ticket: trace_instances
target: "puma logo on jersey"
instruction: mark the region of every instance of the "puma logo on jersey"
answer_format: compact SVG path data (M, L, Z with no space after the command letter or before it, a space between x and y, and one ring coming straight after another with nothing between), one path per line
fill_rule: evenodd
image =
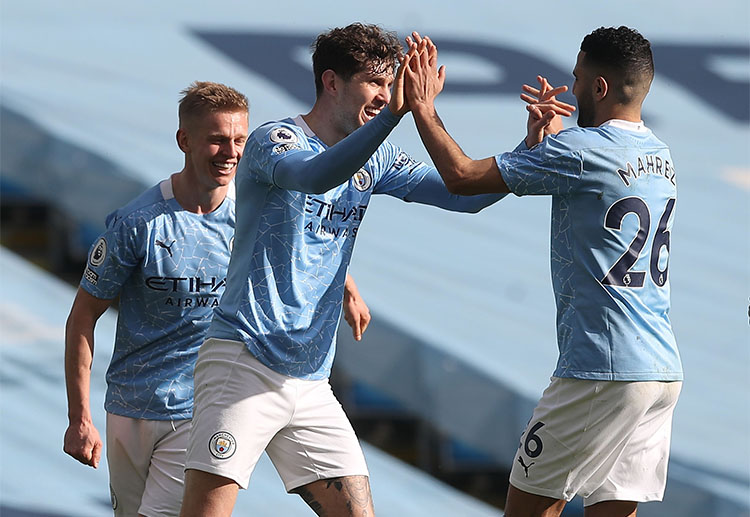
M524 469L526 478L530 477L529 476L529 468L536 463L532 462L527 466L524 462L521 456L518 456L517 460Z
M174 240L168 245L166 245L163 241L159 240L156 240L155 243L156 245L166 249L170 257L173 257L173 253L171 248L176 241Z

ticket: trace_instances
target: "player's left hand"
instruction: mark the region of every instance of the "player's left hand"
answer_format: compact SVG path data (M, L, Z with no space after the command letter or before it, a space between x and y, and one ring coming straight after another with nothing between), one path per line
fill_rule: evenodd
M436 97L443 89L446 77L445 66L437 67L437 47L428 36L422 37L415 31L411 38L407 38L407 43L417 43L418 47L417 56L410 60L405 71L405 88L406 99L412 109L417 105L432 106Z
M370 310L360 295L355 283L351 277L347 275L343 305L344 313L344 318L351 328L355 340L360 341L371 320Z
M557 133L563 129L562 116L571 116L576 107L558 100L556 96L567 91L568 87L564 85L554 89L544 76L536 76L540 85L540 89L524 84L523 89L525 93L521 93L521 99L527 102L527 110L529 114L527 125L527 132L526 143L529 148L541 142L544 136Z

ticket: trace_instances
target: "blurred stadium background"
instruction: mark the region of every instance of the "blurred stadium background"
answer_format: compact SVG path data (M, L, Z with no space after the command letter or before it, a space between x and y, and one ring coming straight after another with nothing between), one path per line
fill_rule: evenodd
M307 111L314 97L308 46L318 32L355 21L377 23L404 36L416 29L437 41L449 80L437 106L447 127L468 154L478 158L513 148L525 133L525 111L518 97L520 85L545 72L554 84L569 83L581 37L600 25L633 25L653 42L657 73L643 118L671 146L678 171L680 197L670 265L673 299L672 317L687 377L675 417L669 481L665 503L641 505L639 516L750 516L750 261L750 8L746 0L723 0L692 4L646 1L513 4L502 2L440 0L421 5L389 0L367 4L291 0L271 3L170 1L117 3L27 0L0 4L0 284L0 516L109 516L106 468L85 468L61 452L66 413L62 360L64 324L89 245L102 228L105 215L183 165L175 140L179 91L194 80L222 81L246 93L251 101L251 125ZM332 383L366 445L376 507L380 516L499 516L517 440L556 362L554 307L549 274L549 200L509 198L476 216L454 215L377 196L372 203L351 267L375 319L361 344L342 331ZM264 458L238 502L235 515L279 516L311 514L297 496L287 496L269 461ZM104 374L111 352L115 315L111 310L98 325L91 398L97 426L103 431ZM420 159L428 159L408 116L390 138ZM583 515L580 501L573 501L564 515Z

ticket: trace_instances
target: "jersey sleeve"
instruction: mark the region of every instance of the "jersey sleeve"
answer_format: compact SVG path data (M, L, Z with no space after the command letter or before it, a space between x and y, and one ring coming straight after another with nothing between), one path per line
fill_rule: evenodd
M117 296L122 286L134 269L141 261L143 255L142 246L138 242L145 240L147 232L145 226L141 227L134 223L134 216L123 219L110 216L110 222L107 229L96 241L91 248L85 270L79 286L97 298L110 300Z
M384 142L376 156L379 167L383 172L378 178L373 192L377 194L387 194L404 200L420 183L429 173L433 167L423 162L415 160L406 152L389 142Z
M583 162L580 146L576 149L572 144L575 135L564 131L556 135L551 135L547 137L538 145L530 149L525 149L526 145L519 145L514 151L502 154L495 157L496 162L502 176L510 191L519 196L528 195L567 195L576 189L583 172Z
M266 132L253 133L253 146L260 142L266 161L260 162L262 174L270 178L273 185L283 189L315 194L321 194L347 181L366 163L401 119L386 108L374 118L323 152L314 152L299 128L296 133L289 133L290 126L272 128ZM280 132L294 139L296 142L275 143ZM278 158L268 163L269 147L272 155L277 154ZM278 144L280 148L270 147L271 144ZM304 140L305 144L301 146L299 140Z
M281 122L272 122L263 125L254 130L250 137L244 153L244 160L251 174L259 181L276 186L273 175L277 163L283 159L300 152L310 149L309 144L301 128L292 124Z
M488 194L473 196L463 196L450 193L436 168L431 165L415 160L407 153L396 146L387 142L382 147L381 155L386 166L386 170L377 183L374 193L384 193L402 199L407 202L414 202L439 207L450 211L475 213L503 198L506 194Z

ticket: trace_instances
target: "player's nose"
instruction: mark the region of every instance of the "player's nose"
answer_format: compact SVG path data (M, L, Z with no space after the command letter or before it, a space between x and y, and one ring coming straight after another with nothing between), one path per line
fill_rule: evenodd
M388 104L390 102L391 96L391 90L388 86L384 86L379 89L378 95L378 99L381 100L384 104Z

